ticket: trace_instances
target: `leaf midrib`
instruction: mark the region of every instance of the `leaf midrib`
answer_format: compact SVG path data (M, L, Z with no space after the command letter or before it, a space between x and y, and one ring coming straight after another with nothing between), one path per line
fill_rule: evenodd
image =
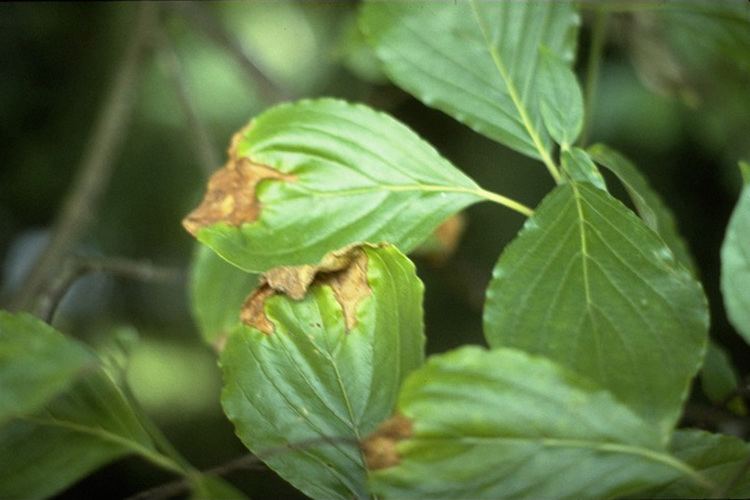
M547 438L517 437L504 436L482 437L477 436L455 437L418 436L409 439L410 442L417 441L426 441L431 443L445 441L453 444L457 443L461 444L485 446L500 443L528 443L537 444L549 448L571 448L636 456L670 467L680 472L702 487L711 490L716 486L702 474L688 464L668 454L638 446L606 441L597 441L573 439Z
M302 412L294 405L280 388L272 376L271 378L252 347L248 346L247 350L253 358L261 373L281 396L289 408L302 420L306 421L309 427L315 431L318 435L325 435L311 419L309 416ZM299 449L299 453L303 454L320 465L338 479L345 488L355 495L357 494L347 485L343 474L316 454L303 447ZM252 405L252 399L243 384L237 381L236 385L242 396L248 403ZM273 418L265 414L256 408L259 415L278 431ZM339 448L337 444L334 444L335 450L346 457L347 455Z
M554 161L550 156L541 139L540 133L532 123L525 105L521 99L516 88L515 83L510 76L504 62L495 46L491 43L486 25L482 19L479 7L477 5L475 0L470 0L470 4L487 49L500 76L506 86L509 95L520 116L522 122L541 158L556 183L559 183L561 179L558 169Z
M417 184L401 185L377 184L379 185L372 187L353 188L330 191L322 191L300 186L296 186L301 190L313 194L318 197L355 196L386 191L391 192L415 192L438 193L454 193L471 195L476 197L478 201L490 201L502 205L527 217L531 216L534 213L532 209L515 200L491 191L479 187L475 188L468 188L456 186L448 186Z
M103 428L87 426L64 420L27 416L17 418L19 420L42 426L59 428L73 432L88 435L99 439L122 447L127 451L140 455L153 463L178 474L182 475L186 472L180 466L169 458L133 440L118 435Z

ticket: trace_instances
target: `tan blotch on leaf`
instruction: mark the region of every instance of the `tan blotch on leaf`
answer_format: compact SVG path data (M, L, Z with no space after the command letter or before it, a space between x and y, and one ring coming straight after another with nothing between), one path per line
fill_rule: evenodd
M240 320L247 325L255 328L266 334L271 334L273 331L273 325L266 315L264 310L266 299L274 295L277 292L266 284L263 284L246 299L240 312Z
M402 415L397 414L380 425L377 430L365 439L361 445L368 469L373 470L378 470L394 466L400 464L400 456L397 450L397 444L401 441L410 438L413 434L413 428L412 423L409 419Z
M237 227L243 224L252 222L257 219L261 209L260 203L256 196L256 190L259 182L265 179L276 179L288 181L294 181L297 177L284 174L267 166L254 163L247 158L238 158L237 153L237 147L242 137L242 131L234 135L228 152L229 160L225 166L213 174L209 180L206 193L200 205L183 219L183 225L188 232L195 236L200 229L221 222Z
M241 320L246 324L268 334L272 333L274 327L265 314L265 301L270 297L277 294L284 294L295 300L302 300L311 286L320 285L330 286L343 312L347 330L351 330L357 325L356 312L360 301L371 293L367 278L367 255L359 246L350 246L339 251L328 253L318 265L287 266L274 268L263 274L261 287L246 299L241 312Z

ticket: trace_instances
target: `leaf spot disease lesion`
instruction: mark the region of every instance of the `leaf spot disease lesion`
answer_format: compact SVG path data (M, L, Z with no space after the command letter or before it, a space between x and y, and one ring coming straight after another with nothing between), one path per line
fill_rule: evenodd
M374 432L361 443L361 446L367 466L369 470L378 470L398 465L400 462L400 456L396 447L400 441L410 438L413 434L413 425L411 420L401 414L396 415L382 423L375 432Z
M245 131L241 131L233 136L228 152L229 159L226 165L214 173L208 181L207 190L200 205L183 219L183 227L194 236L203 228L219 223L225 223L236 227L256 221L261 211L261 205L256 195L257 188L260 182L267 179L272 179L288 181L296 181L296 176L284 174L270 167L252 162L249 158L238 156L237 149Z
M273 325L265 313L265 303L270 297L280 294L285 295L294 300L303 300L312 286L329 286L342 310L347 331L351 331L357 324L357 309L361 301L372 293L367 278L368 256L361 246L350 246L326 255L318 265L286 266L274 268L263 274L260 287L245 301L241 311L241 319L243 323L270 335L273 331Z

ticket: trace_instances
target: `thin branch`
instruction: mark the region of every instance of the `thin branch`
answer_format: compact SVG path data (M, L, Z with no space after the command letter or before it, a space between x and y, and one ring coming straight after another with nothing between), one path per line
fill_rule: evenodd
M235 59L240 67L262 95L264 101L271 103L290 99L291 95L268 77L254 62L237 39L230 33L214 15L209 8L198 2L176 2L164 4L173 8L189 20L197 28Z
M580 142L581 146L585 146L588 141L592 126L594 104L597 96L601 60L605 43L607 24L609 13L602 9L598 9L594 14L594 19L592 28L591 45L588 57L586 75L585 100L585 110L584 127L581 135Z
M300 441L268 449L255 455L245 455L201 472L205 476L225 476L239 470L250 470L263 468L262 461L277 455L298 450L304 450L324 444L332 445L340 443L350 444L359 448L360 444L356 439L339 437L328 437L324 436ZM126 500L159 500L172 497L186 492L192 487L189 479L180 479L145 490L127 498Z
M182 273L179 269L157 266L147 261L139 261L115 257L73 257L65 260L54 280L50 281L38 298L34 313L49 323L52 319L59 304L73 284L80 278L90 273L107 273L125 278L143 281L161 283L169 283L174 282L182 278Z
M10 309L33 309L35 300L52 274L58 270L66 257L92 224L98 203L111 178L117 156L124 142L125 134L132 117L139 79L156 19L156 6L147 1L139 5L136 28L115 76L112 86L102 108L76 177L54 224L50 240L20 289L11 302Z
M176 51L162 25L156 32L156 40L160 55L167 69L176 94L187 119L189 129L192 134L196 152L202 169L208 177L219 165L220 160L215 145L210 136L207 129L201 120L193 103L185 76L184 71Z

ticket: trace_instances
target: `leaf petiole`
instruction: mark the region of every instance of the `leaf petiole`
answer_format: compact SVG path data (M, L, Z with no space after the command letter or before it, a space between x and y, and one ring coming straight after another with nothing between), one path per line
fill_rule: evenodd
M533 216L534 210L517 201L499 194L480 188L479 187L477 194L489 201L497 203L528 217Z

